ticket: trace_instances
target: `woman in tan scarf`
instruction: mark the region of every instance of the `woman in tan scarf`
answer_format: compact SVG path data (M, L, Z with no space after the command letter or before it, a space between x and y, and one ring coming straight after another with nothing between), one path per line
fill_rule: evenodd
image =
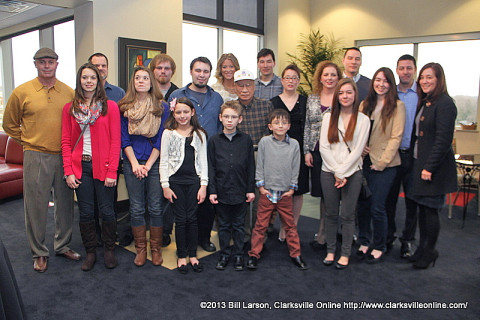
M134 261L135 265L141 266L145 264L147 255L146 248L146 226L144 216L146 202L148 205L148 210L150 217L150 244L152 256L152 263L156 266L161 265L163 261L161 251L163 228L163 199L159 176L159 160L161 136L164 128L164 122L167 118L169 113L168 105L164 102L162 93L159 89L152 73L147 67L137 67L134 72L129 84L125 97L119 101L119 106L123 116L121 118L122 146L126 158L123 164L123 168L127 190L129 195L132 230L134 237L137 254Z

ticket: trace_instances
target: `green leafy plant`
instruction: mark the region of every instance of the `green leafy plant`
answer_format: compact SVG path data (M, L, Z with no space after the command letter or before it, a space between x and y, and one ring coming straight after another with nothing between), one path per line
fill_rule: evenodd
M287 53L291 63L295 63L302 71L302 80L298 89L301 94L307 95L311 93L313 89L313 78L317 64L323 60L339 61L342 52L341 41L335 39L333 35L328 36L321 34L319 29L315 30L311 30L309 34L300 34L300 39L297 48L298 55Z

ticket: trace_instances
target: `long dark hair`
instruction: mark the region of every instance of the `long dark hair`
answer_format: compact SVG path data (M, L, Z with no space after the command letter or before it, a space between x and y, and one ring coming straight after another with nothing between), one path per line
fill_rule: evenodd
M118 105L122 114L129 109L134 106L134 104L137 99L137 92L135 88L135 78L136 74L140 71L144 71L149 74L151 86L148 92L151 98L153 106L153 115L160 117L163 113L164 109L162 105L163 95L158 87L157 83L151 70L144 66L140 66L135 68L133 74L131 78L125 95L118 103Z
M338 122L342 107L339 100L339 92L341 88L345 85L350 84L353 88L355 92L355 99L353 103L352 110L352 114L344 137L344 141L352 141L353 139L354 133L356 126L359 107L358 98L358 89L355 82L349 78L340 79L335 89L331 111L331 115L328 132L328 139L329 143L339 143Z
M83 90L81 86L81 79L82 73L84 69L90 69L94 71L96 75L97 79L97 85L93 96L91 102L101 102L102 108L101 115L104 116L107 114L108 107L107 102L107 98L100 73L96 66L90 63L84 63L79 69L77 73L76 80L75 96L71 105L70 112L73 116L74 113L82 113L80 106L81 103L86 103L87 101Z
M396 110L397 105L398 95L394 76L392 70L386 67L382 67L376 71L371 81L370 88L367 96L364 101L363 108L363 113L370 117L374 111L377 104L378 96L374 89L374 85L375 79L380 72L382 72L390 86L388 91L385 96L385 101L381 113L381 128L384 133L388 122L392 117Z
M428 102L432 103L437 100L440 95L445 94L449 96L446 83L445 74L442 66L438 63L431 62L423 66L419 73L417 84L417 93L419 97L418 104L419 109L424 103ZM428 94L424 93L421 88L420 83L420 79L424 71L429 68L432 69L437 79L437 83L432 93Z
M203 129L199 123L195 110L193 103L187 98L185 97L181 97L176 100L175 106L180 103L184 104L188 106L195 112L192 116L190 122L192 126L192 130L190 134L191 135L192 135L194 131L199 137L203 144L203 140L202 137L200 133L203 132L207 137L207 132ZM170 113L165 125L165 128L171 130L176 130L178 127L178 122L175 120L174 115L175 111L173 109Z

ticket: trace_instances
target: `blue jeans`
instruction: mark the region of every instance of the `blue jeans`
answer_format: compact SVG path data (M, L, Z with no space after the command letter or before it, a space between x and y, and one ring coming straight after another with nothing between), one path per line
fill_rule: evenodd
M133 174L132 167L127 158L123 163L123 169L126 185L128 191L130 207L131 223L132 227L142 226L146 224L144 215L146 206L147 205L150 218L150 225L156 227L163 227L163 217L164 199L159 176L159 159L152 166L146 178L139 179ZM139 160L139 164L145 165L146 161Z
M375 171L370 168L371 162L368 156L364 160L363 173L368 183L372 196L367 200L359 201L358 219L359 225L359 240L361 245L370 246L372 237L372 231L371 226L373 223L373 244L372 248L384 252L386 251L386 244L388 228L388 222L386 208L386 200L396 175L397 171L397 167L388 167L381 171Z
M97 196L99 212L103 221L115 221L116 219L114 209L114 205L115 187L105 187L104 182L93 178L92 162L88 162L82 161L82 172L81 183L75 191L76 192L80 214L80 222L94 221L94 208L95 204L94 199L94 193Z

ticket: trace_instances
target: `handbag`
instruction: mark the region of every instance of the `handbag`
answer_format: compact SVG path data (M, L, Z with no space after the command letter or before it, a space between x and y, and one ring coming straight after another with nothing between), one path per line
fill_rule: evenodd
M359 195L359 200L365 200L369 199L372 195L372 193L368 185L368 183L365 177L362 172L362 176L361 187ZM351 152L351 150L345 140L344 137L343 133L339 130L338 130L340 133L345 144L346 145L349 152L350 154ZM359 165L359 170L363 171L361 167Z

